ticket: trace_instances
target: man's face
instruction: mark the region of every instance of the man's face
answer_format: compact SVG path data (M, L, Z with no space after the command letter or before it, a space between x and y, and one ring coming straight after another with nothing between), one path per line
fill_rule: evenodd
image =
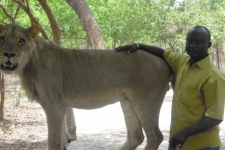
M195 62L199 61L207 56L208 56L208 48L211 46L211 42L209 40L209 36L205 29L203 28L193 28L188 31L186 39L186 50L187 54L191 57L191 61L192 60Z

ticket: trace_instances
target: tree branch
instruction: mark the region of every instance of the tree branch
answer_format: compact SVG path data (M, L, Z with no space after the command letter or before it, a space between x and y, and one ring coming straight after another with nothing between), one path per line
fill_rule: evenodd
M15 21L11 15L9 14L8 13L5 8L1 5L0 6L0 7L8 18L11 18L9 19L13 22L11 23L15 23Z
M20 0L12 0L16 3L24 10L31 20L32 23L39 25L40 29L40 31L42 35L45 39L49 39L47 35L38 21L31 12L29 8L30 7L28 7Z
M47 16L49 20L52 31L53 37L53 41L58 44L61 44L61 38L60 40L61 35L61 31L58 23L55 16L54 17L54 13L53 13L51 8L46 1L47 0L38 0L39 4L41 5Z
M20 7L19 4L16 10L15 14L13 18L15 20L20 10Z

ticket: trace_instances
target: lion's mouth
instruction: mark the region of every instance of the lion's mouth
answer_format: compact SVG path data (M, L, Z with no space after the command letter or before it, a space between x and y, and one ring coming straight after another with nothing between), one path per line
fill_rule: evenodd
M1 63L1 70L7 70L14 71L17 67L18 65L17 64L13 64L9 61L8 61L4 63Z

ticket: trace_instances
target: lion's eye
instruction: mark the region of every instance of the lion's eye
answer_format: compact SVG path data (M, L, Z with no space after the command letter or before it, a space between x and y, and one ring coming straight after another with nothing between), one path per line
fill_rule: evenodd
M0 42L5 42L5 37L3 36L0 37Z
M22 37L20 40L19 38L18 44L21 45L25 43L25 41Z

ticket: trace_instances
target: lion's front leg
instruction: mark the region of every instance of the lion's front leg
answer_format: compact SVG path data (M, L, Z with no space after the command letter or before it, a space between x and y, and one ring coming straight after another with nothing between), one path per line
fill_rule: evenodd
M50 106L44 108L46 115L48 127L48 150L65 150L66 148L64 144L64 138L63 138L65 134L65 114L66 106L64 109L62 106L58 106L53 104L54 105Z

